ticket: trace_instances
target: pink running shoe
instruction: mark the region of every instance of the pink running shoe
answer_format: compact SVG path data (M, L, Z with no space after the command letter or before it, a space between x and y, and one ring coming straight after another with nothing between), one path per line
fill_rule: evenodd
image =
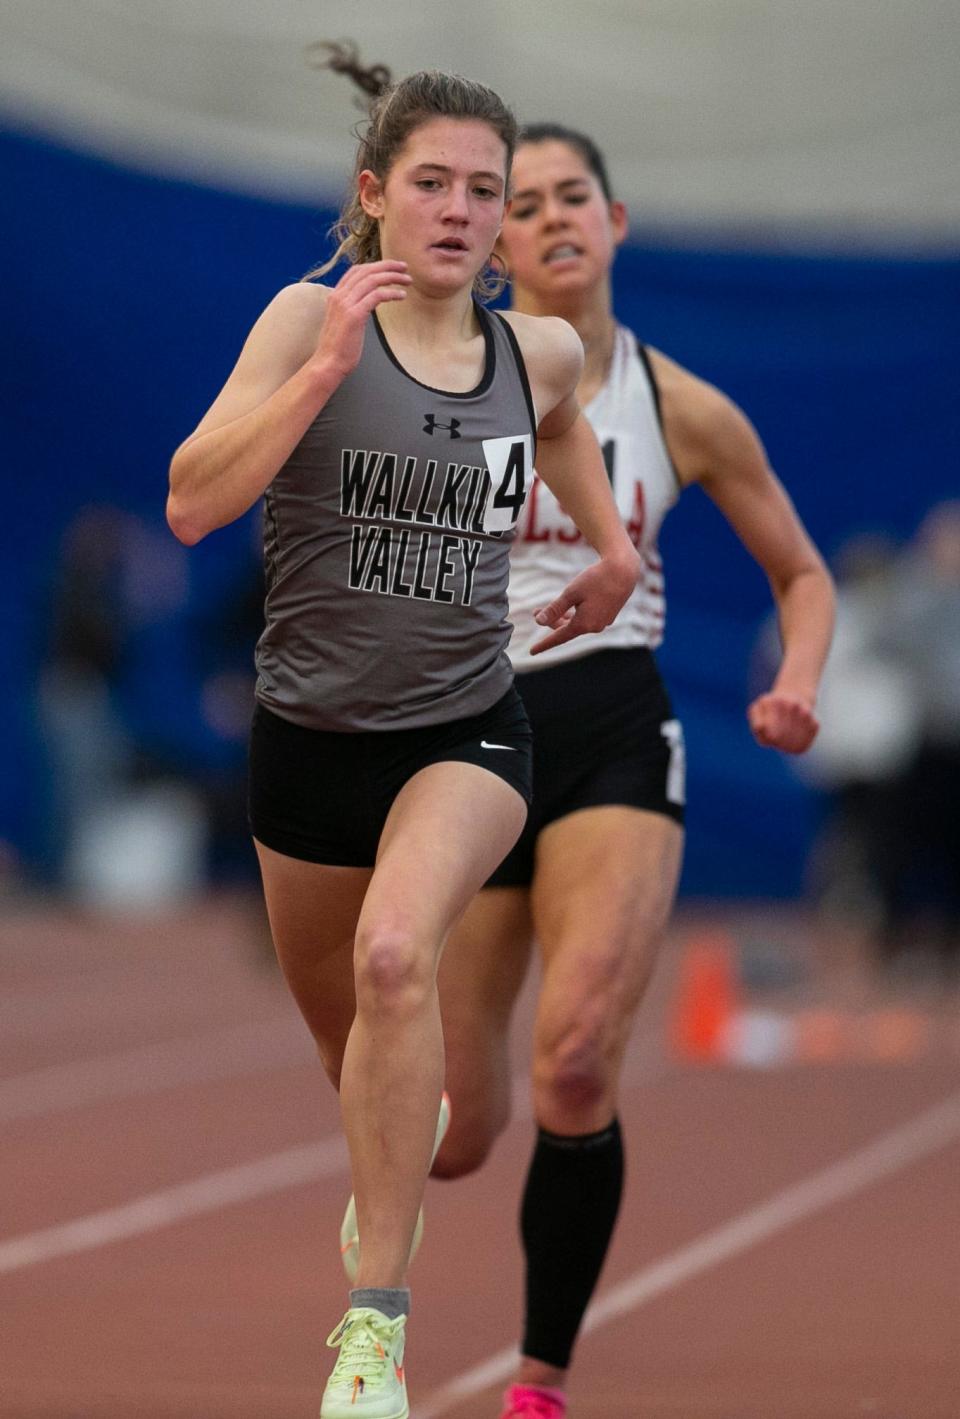
M506 1391L504 1397L504 1408L500 1419L565 1419L566 1411L566 1396L563 1390L552 1388L514 1384Z

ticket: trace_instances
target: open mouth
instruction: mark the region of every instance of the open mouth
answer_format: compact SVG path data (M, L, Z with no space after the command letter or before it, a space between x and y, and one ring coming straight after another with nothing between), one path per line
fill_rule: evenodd
M433 249L453 252L458 253L467 251L467 244L462 239L454 237L449 237L432 244Z
M552 247L545 253L543 260L545 264L550 264L580 257L583 253L579 248L570 243L563 243Z

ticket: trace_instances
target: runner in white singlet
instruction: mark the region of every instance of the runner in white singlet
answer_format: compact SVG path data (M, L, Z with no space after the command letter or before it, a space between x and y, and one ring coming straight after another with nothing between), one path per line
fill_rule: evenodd
M544 971L534 1033L533 1094L538 1134L520 1210L527 1278L525 1322L517 1380L507 1391L502 1419L563 1419L571 1353L613 1233L622 1183L622 1147L617 1117L618 1080L629 1032L674 900L682 850L683 741L653 659L665 622L664 580L655 540L663 516L684 487L699 482L767 574L779 614L784 656L773 686L747 709L757 742L794 754L806 750L818 730L813 707L832 629L833 595L829 577L746 417L728 398L657 351L645 351L612 314L610 270L627 225L624 207L612 198L602 157L590 139L553 124L525 130L515 159L513 200L501 241L518 311L566 317L583 339L586 361L578 393L604 452L623 522L643 560L642 580L619 621L602 635L574 641L548 663L530 660L531 614L581 563L585 551L576 530L546 488L535 483L513 548L510 596L515 632L510 652L534 733L534 802L524 835L456 926L441 969L441 994L453 1121L433 1172L451 1178L477 1168L506 1124L509 1106L507 1024L536 939Z

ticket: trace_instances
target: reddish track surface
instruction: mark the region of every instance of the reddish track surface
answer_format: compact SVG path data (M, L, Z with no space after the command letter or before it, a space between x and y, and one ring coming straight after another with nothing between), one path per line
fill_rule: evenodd
M101 924L32 909L9 915L0 932L0 1116L4 1161L0 1192L0 1415L7 1419L294 1419L315 1417L328 1361L322 1342L345 1305L335 1239L348 1182L335 1100L314 1062L305 1032L275 973L259 962L237 905L226 902L165 921ZM960 1395L960 1050L949 1043L952 1006L939 1004L936 1044L898 1063L789 1065L763 1071L673 1063L660 1046L679 945L693 925L679 925L637 1029L622 1113L629 1150L628 1194L591 1331L580 1343L569 1419L959 1419ZM427 1236L416 1266L408 1352L414 1415L424 1419L495 1419L518 1321L520 1268L514 1215L531 1132L521 1083L516 1120L481 1174L456 1184L430 1183ZM820 1004L850 992L850 981L813 981ZM529 997L518 1015L520 1041Z

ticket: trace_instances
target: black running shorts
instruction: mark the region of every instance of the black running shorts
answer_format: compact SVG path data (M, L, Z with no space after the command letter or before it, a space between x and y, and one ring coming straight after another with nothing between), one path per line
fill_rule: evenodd
M522 836L486 885L525 886L533 881L536 839L547 825L582 808L619 804L663 814L682 825L684 816L684 749L681 725L673 716L670 702L652 652L641 648L599 650L579 658L517 675L515 683L525 704L534 736L533 803Z
M388 812L404 784L427 765L447 761L470 762L492 772L516 789L529 805L531 798L531 732L523 703L513 687L494 706L479 715L421 728L350 733L323 731L298 726L257 704L251 731L249 765L249 821L254 838L285 856L335 866L372 867Z

